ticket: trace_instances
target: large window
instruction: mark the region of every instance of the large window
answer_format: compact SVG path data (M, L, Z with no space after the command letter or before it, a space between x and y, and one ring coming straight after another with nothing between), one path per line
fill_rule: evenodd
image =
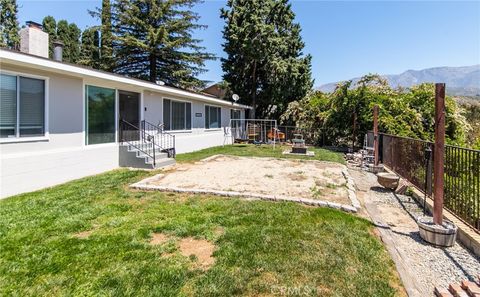
M205 108L205 128L207 129L220 128L221 126L221 108L219 107L210 106L206 105Z
M113 89L104 88L93 86L86 86L86 144L95 144L115 142L115 90Z
M1 74L0 77L0 138L36 137L45 135L45 80L13 75Z
M163 99L163 114L164 130L191 130L191 102L176 101L168 99Z

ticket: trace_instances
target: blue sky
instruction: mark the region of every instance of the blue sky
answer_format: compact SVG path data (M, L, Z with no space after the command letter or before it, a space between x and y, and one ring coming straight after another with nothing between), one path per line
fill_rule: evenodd
M316 86L326 83L347 79L368 73L397 74L409 69L420 69L439 66L466 66L480 63L480 0L464 2L458 1L326 1L303 0L305 1L291 1L296 17L302 28L302 36L306 46L304 52L313 55L312 68ZM44 16L51 15L58 20L65 19L76 24L82 29L99 22L89 16L87 10L100 5L101 0L65 1L19 0L19 20L22 26L28 20L40 22ZM220 57L224 55L222 47L222 35L223 21L219 16L219 9L225 5L226 1L206 1L194 8L201 16L200 23L208 25L208 29L197 32L196 37L203 39L203 45L211 52ZM217 60L207 62L208 71L200 78L212 81L219 81L222 75L221 62Z

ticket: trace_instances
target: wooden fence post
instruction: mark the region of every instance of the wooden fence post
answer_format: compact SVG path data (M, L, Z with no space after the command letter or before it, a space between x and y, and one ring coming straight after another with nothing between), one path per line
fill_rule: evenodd
M444 189L444 165L445 143L445 83L437 83L435 86L435 134L434 157L434 201L433 220L435 224L442 225L443 221L443 211Z
M378 136L379 138L378 131L378 116L379 106L377 105L375 105L373 109L373 121L374 125L373 129L374 137L374 165L377 166L378 166L379 162L379 141Z

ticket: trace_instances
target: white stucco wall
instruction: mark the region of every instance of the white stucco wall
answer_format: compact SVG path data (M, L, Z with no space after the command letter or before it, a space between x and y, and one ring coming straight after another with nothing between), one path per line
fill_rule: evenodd
M144 108L145 106L144 119L153 124L163 123L163 98L191 102L192 106L191 118L192 122L192 129L188 131L166 131L176 136L176 149L177 153L183 153L190 152L210 147L231 143L230 137L225 138L223 127L230 127L231 107L222 106L200 102L179 97L171 96L164 96L163 94L152 92L144 92ZM205 129L205 105L216 106L221 107L221 122L222 128L216 129ZM245 114L243 110L241 116L243 119ZM196 114L201 114L201 117L197 117Z
M42 78L47 78L48 90L48 96L47 100L48 108L48 141L28 142L4 143L0 144L1 153L6 155L14 153L46 151L54 149L78 147L83 144L83 83L81 79L72 77L56 75L49 73L24 68L14 67L7 65L2 65L1 70L20 75L33 75Z
M92 146L82 148L62 149L29 153L13 154L2 156L1 162L0 197L2 198L21 193L28 192L59 184L76 179L114 169L118 167L118 146L115 144Z
M118 147L115 143L104 145L84 146L83 82L82 78L77 78L8 65L2 65L2 71L14 74L47 78L48 90L48 136L45 140L24 142L22 138L19 142L0 143L0 198L59 184L64 182L113 169L118 167Z
M20 75L24 74L44 77L48 79L48 137L40 141L21 141L5 143L0 143L0 198L52 186L75 179L117 168L119 164L118 144L85 145L84 122L84 85L88 84L97 86L137 92L141 93L143 98L142 118L154 124L163 122L163 94L149 91L144 91L132 86L96 79L76 77L62 74L58 74L2 63L1 70L16 73ZM204 102L171 96L166 97L171 99L188 101L192 102L192 131L175 132L177 153L189 152L209 147L222 145L232 140L224 138L223 128L208 130L204 129ZM230 107L222 105L222 127L230 125ZM196 117L195 113L201 113L203 117Z

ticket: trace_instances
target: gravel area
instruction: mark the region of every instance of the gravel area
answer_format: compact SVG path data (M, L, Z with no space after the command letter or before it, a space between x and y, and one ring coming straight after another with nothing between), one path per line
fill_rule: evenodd
M424 212L412 197L404 195L395 194L382 188L377 182L374 174L350 168L350 174L354 179L358 189L357 195L363 203L370 203L376 206L380 219L374 222L381 228L386 228L390 230L396 248L410 273L418 283L425 294L431 296L435 287L448 288L449 283L456 283L468 279L472 281L480 274L480 259L458 243L449 248L437 248L429 245L420 238L417 225L415 221Z

